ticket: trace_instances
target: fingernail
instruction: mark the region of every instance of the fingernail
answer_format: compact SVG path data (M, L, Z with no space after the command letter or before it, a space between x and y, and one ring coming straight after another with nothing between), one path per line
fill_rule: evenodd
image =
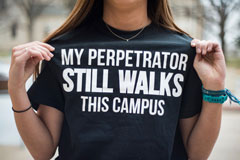
M197 45L193 42L191 43L193 47L194 46Z
M52 50L56 50L54 49L56 48L52 47L51 46Z

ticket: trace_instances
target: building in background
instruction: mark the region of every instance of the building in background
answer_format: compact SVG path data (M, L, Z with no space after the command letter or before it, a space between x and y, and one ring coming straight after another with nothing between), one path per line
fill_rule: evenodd
M16 45L28 42L29 37L28 36L28 30L27 26L28 22L24 12L23 11L20 7L22 7L16 4L15 0L1 0L1 3L5 5L4 6L5 10L1 12L0 13L0 55L2 50L2 52L10 52L12 47ZM66 8L63 3L61 3L58 1L53 1L46 7L45 7L41 14L36 19L33 28L33 38L34 40L38 40L40 41L44 39L49 33L61 25L66 18L69 12ZM0 8L3 6L0 3Z
M204 21L203 17L201 17L203 11L203 7L200 1L201 0L169 0L173 13L175 20L176 24L182 29L191 35L192 37L200 39L203 39L204 29Z
M28 35L27 20L24 12L20 8L20 6L16 4L15 0L1 0L0 5L1 10L0 15L0 55L1 51L10 52L12 47L16 45L28 42ZM176 22L183 30L187 32L194 37L202 39L203 31L203 20L195 17L196 8L201 8L201 4L200 4L199 0L184 0L186 1L178 0L170 0L171 7L173 11ZM69 12L68 7L65 5L64 0L59 0L51 2L43 11L41 15L37 18L33 27L33 40L43 40L46 35L54 30L62 24L66 18Z

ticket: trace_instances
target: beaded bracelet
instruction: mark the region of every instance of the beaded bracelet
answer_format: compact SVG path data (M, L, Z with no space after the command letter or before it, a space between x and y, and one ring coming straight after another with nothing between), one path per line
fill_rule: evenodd
M204 88L203 87L202 85L203 100L204 100L211 103L218 103L222 104L226 101L229 96L230 100L230 105L232 101L238 103L240 106L240 100L233 95L230 91L230 90L227 89L214 91L212 90L208 90Z
M218 103L223 104L227 99L227 95L226 94L224 95L219 96L215 96L203 94L203 100L213 103Z

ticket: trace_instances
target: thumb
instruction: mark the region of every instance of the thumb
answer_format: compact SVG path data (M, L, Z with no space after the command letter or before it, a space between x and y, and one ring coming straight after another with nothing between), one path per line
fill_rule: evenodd
M203 58L201 54L197 53L196 52L194 61L198 62L202 60L202 58Z

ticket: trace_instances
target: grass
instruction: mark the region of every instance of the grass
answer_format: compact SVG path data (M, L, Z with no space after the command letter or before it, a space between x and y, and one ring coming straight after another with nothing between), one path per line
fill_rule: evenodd
M228 58L227 62L226 63L227 66L236 68L240 68L240 58Z
M11 56L11 52L10 51L6 51L0 50L0 62L5 62L10 63Z
M2 58L7 57L11 55L11 52L9 51L4 51L0 50L0 58Z

